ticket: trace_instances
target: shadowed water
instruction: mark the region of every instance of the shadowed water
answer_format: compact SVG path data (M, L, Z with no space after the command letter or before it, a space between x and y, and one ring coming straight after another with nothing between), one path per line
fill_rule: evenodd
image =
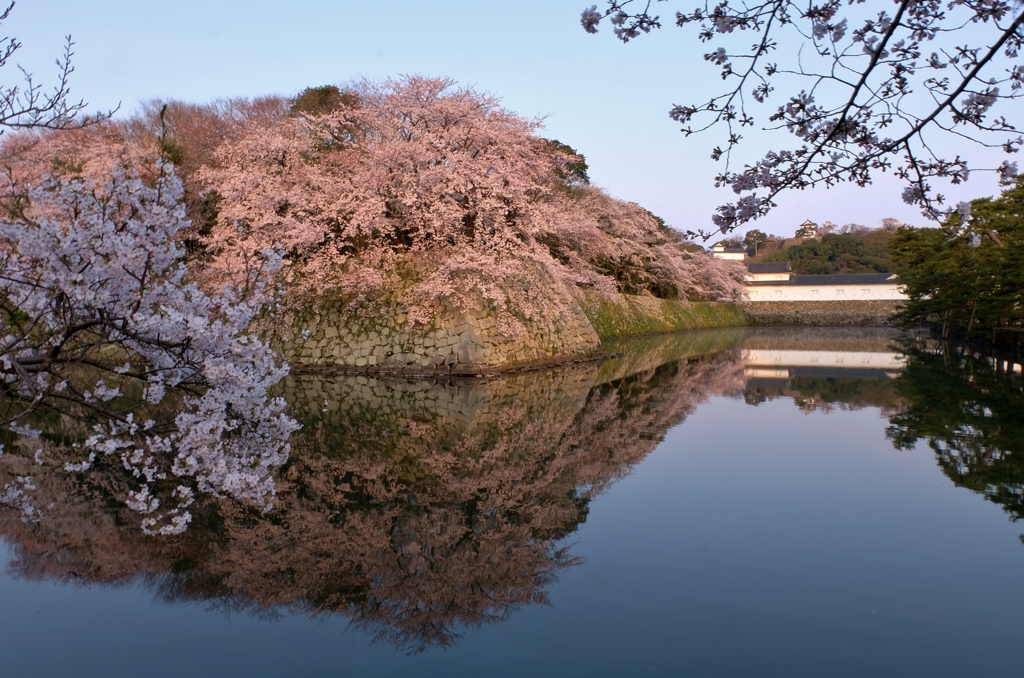
M190 530L177 537L145 537L134 514L111 498L120 468L113 464L81 477L43 468L33 478L42 520L26 524L14 510L0 512L7 553L0 649L32 649L11 665L19 676L128 675L143 662L142 675L626 675L643 669L656 675L890 675L919 670L954 676L957 663L922 654L943 627L969 622L985 610L990 628L966 633L989 650L981 666L1007 667L1018 632L991 610L1024 603L1024 548L1013 525L1024 503L1024 402L1019 365L881 331L734 329L625 340L606 344L615 359L499 378L440 382L384 382L364 377L291 376L281 390L304 427L278 477L275 509L266 514L240 503L206 497L196 506ZM968 597L947 588L967 568L983 568L987 580ZM882 619L863 605L900 603Z

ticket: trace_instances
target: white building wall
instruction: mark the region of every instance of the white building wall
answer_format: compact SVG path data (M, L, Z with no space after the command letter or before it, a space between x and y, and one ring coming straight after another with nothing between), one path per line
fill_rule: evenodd
M783 281L788 281L792 274L789 272L781 272L779 273L748 273L746 277L748 282L760 282Z
M881 284L845 285L830 284L824 285L796 285L784 284L776 285L768 284L750 285L746 287L749 301L826 301L849 300L903 300L907 298L899 289L899 285L891 282Z

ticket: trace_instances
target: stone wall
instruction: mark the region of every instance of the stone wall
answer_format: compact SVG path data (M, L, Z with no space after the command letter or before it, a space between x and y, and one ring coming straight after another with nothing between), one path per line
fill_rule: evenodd
M570 300L568 317L553 316L545 319L521 320L526 329L523 336L509 337L498 331L495 313L485 308L467 312L444 312L429 326L411 323L404 308L394 306L367 316L341 302L330 302L320 309L297 318L287 328L278 328L270 332L272 344L281 351L293 366L300 368L329 368L336 371L400 376L471 375L593 356L600 352L600 340L579 304Z
M319 308L294 316L280 327L266 322L262 332L295 369L328 369L335 372L413 377L485 374L595 357L601 353L601 340L616 337L670 333L682 330L745 325L746 319L737 303L693 302L624 295L612 300L597 292L581 293L578 299L552 297L546 319L518 319L525 327L525 334L513 338L499 332L495 312L484 304L476 310L441 312L430 326L411 323L406 309L395 303L372 312L361 311L342 301L327 301ZM560 294L553 285L536 285L548 295ZM558 313L557 307L568 308L568 313Z
M742 304L742 309L751 325L801 325L824 326L892 326L891 317L900 307L902 302L885 300L849 300L845 301L795 301L749 302Z
M328 369L342 373L422 377L484 374L590 358L601 354L601 341L626 336L662 334L684 330L759 325L886 326L901 302L872 300L725 303L681 301L622 295L615 300L593 292L576 301L562 301L570 310L569 316L525 321L526 333L516 338L499 333L494 312L483 308L474 311L442 314L431 326L413 325L402 307L396 306L365 316L342 302L330 302L317 312L293 320L289 326L270 332L272 343L299 369Z

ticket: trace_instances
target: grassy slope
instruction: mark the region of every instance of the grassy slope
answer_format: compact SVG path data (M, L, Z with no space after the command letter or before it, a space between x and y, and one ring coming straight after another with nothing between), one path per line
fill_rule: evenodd
M738 304L719 302L691 302L624 295L616 303L597 293L590 293L580 303L598 335L603 339L617 337L673 332L681 330L739 326L749 324Z

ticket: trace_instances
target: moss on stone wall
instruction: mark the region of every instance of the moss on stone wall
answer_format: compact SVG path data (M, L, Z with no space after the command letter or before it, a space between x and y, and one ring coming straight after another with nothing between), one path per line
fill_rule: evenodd
M674 301L645 297L624 295L613 301L598 292L561 300L571 311L568 317L535 318L527 321L525 335L512 338L499 333L493 313L487 308L440 314L430 326L409 323L405 310L397 302L369 316L358 313L339 300L325 302L323 306L303 312L282 325L269 324L264 334L295 368L320 368L342 372L405 376L451 375L501 371L584 358L600 353L600 339L669 333L684 330L745 325L746 321L737 304Z
M598 335L603 339L618 337L675 332L682 330L738 326L747 325L747 320L738 304L721 302L692 302L623 295L614 301L598 293L587 293L581 302L583 309Z

